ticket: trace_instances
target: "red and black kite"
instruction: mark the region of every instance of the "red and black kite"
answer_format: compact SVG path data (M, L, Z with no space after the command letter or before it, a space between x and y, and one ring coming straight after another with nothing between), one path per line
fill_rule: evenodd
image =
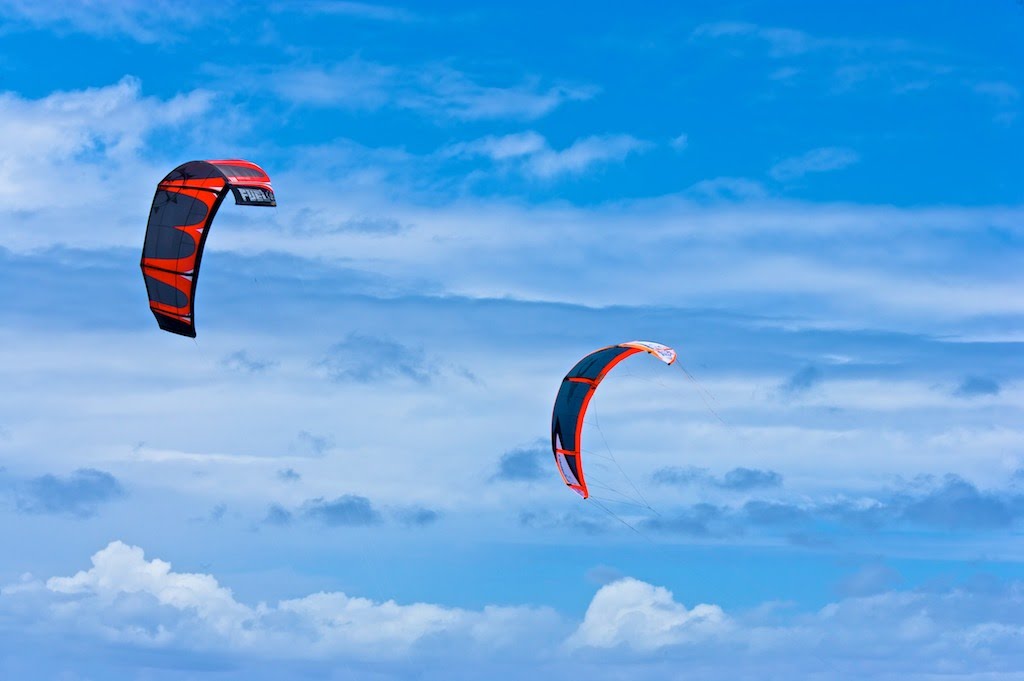
M184 336L195 337L194 301L202 254L210 226L229 189L238 205L274 207L276 203L269 176L257 165L243 160L190 161L174 169L159 183L153 200L142 253L141 266L152 311L161 329Z
M646 341L632 341L600 349L591 353L578 362L563 379L554 404L551 431L553 453L560 473L566 485L585 498L590 495L584 477L581 458L581 436L584 419L589 403L599 384L611 369L629 356L641 352L647 352L669 365L676 361L676 352L671 348L658 343Z

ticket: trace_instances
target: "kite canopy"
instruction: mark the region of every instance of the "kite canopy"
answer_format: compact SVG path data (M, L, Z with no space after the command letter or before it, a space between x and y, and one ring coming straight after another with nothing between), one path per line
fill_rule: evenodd
M564 378L555 401L552 418L552 450L560 473L566 485L585 498L589 496L580 457L582 428L588 405L598 385L612 368L628 357L640 352L647 352L669 365L676 361L676 353L672 348L658 343L646 341L631 341L600 349L586 356L575 365Z
M209 161L191 161L175 168L159 183L153 200L140 263L152 311L161 329L184 336L195 337L194 314L194 301L201 259L209 228L229 189L234 195L236 204L252 206L277 206L268 175L258 165L242 160L213 160Z

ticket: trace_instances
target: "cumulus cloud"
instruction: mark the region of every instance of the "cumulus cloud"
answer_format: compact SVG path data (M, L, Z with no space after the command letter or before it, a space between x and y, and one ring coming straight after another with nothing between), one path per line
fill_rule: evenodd
M899 517L914 524L952 530L987 530L1009 528L1024 515L1024 497L1013 493L1003 493L979 490L976 486L957 476L946 476L941 485L916 498L901 494L890 504Z
M938 478L924 475L908 484L870 494L849 495L837 494L828 499L795 501L782 499L749 499L740 507L702 503L672 510L659 517L642 520L641 527L653 530L692 536L725 536L743 534L751 527L780 530L795 536L807 536L808 531L826 528L851 532L902 531L917 529L934 529L950 531L1004 531L1015 527L1024 517L1024 496L1016 490L983 490L955 474ZM687 476L685 469L680 480L701 479Z
M515 678L542 675L542 670L578 669L600 655L600 664L592 669L594 678L621 678L624 671L643 680L665 678L665 668L685 663L692 675L715 680L763 676L766 669L787 678L805 678L826 666L833 675L862 678L961 678L1016 669L1020 661L1019 640L1024 630L1024 586L1018 582L980 578L957 584L898 591L899 576L883 565L867 565L840 584L841 599L811 609L775 602L728 612L715 603L686 604L669 589L602 568L592 578L600 583L581 620L572 623L548 608L493 606L472 610L436 604L370 600L338 592L321 592L271 603L245 604L211 574L176 572L169 562L145 557L141 548L115 541L92 556L91 566L72 575L40 580L28 575L0 590L0 630L7 636L23 636L28 624L62 642L72 637L105 651L132 651L134 655L158 656L172 650L180 666L199 656L218 665L256 658L260 666L277 661L361 661L365 675L407 679L409 663L427 678L449 678L452 661L492 663L502 656L521 672Z
M211 575L175 572L171 564L159 559L147 560L141 548L115 541L92 556L92 566L69 577L54 577L44 582L53 607L43 610L54 624L115 644L141 647L252 654L289 659L314 659L337 656L367 659L398 659L446 635L481 650L492 650L533 638L530 632L536 628L549 633L560 625L557 615L546 609L489 606L478 612L423 603L403 605L393 601L377 602L336 592L319 592L302 598L283 600L274 605L245 605Z
M271 504L268 508L265 516L262 522L268 525L276 525L281 526L290 524L294 517L291 511L279 504Z
M548 472L545 468L544 464L550 456L550 452L536 446L525 448L518 448L507 451L500 458L498 465L498 471L492 476L492 480L503 481L525 481L538 480L546 477Z
M657 531L695 537L724 536L738 533L739 524L734 519L732 509L708 503L699 503L688 507L671 511L653 518L644 519L640 524L642 528Z
M962 381L953 392L956 397L969 398L984 396L998 395L1001 390L1000 384L995 380L987 377L973 376L969 376Z
M612 648L622 645L640 651L650 652L664 647L696 642L722 634L730 625L729 619L721 608L715 605L699 604L690 609L675 601L670 591L632 578L625 578L601 587L593 598L580 625L566 642L569 649L585 647Z
M289 508L279 503L269 505L261 522L265 525L276 526L290 525L297 519L302 519L330 527L362 527L378 525L384 522L386 517L406 527L425 527L436 523L441 517L441 513L437 510L419 504L403 505L382 508L366 497L354 494L345 494L333 499L326 499L322 497L308 499L296 507Z
M301 475L292 468L288 468L277 470L276 477L280 480L286 482L296 482L301 479Z
M435 510L421 506L410 506L395 510L394 514L401 524L410 527L422 527L436 523L440 517L440 513Z
M79 469L67 476L48 474L29 479L16 486L17 491L15 495L17 508L23 512L37 514L68 514L83 518L95 515L101 505L125 496L124 489L118 480L110 473L93 469Z
M539 529L559 529L566 528L589 535L599 535L609 531L609 524L605 518L597 519L576 513L558 513L523 511L519 515L519 524L524 527Z
M713 476L707 468L691 467L677 467L671 466L657 469L652 474L652 480L657 483L669 485L697 485L715 487L726 490L735 491L745 491L762 488L778 487L782 485L782 475L774 471L739 467L729 470L720 478Z
M301 511L304 516L321 522L329 526L361 526L377 524L383 520L380 513L368 498L359 495L347 494L331 500L326 500L322 498L311 499L304 503Z

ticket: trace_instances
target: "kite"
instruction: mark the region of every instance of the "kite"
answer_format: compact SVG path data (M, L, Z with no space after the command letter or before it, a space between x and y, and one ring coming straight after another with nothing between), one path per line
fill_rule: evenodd
M194 301L202 254L210 226L229 189L238 205L275 207L276 203L269 176L258 165L242 160L214 160L210 161L191 161L175 168L159 183L153 200L140 263L152 311L161 329L184 336L195 338Z
M641 352L647 352L670 366L676 361L677 355L672 348L658 343L646 341L630 341L594 351L578 362L563 379L554 404L551 429L553 455L564 483L586 499L589 493L585 480L580 456L582 428L588 405L599 384L610 370L620 362L632 355Z

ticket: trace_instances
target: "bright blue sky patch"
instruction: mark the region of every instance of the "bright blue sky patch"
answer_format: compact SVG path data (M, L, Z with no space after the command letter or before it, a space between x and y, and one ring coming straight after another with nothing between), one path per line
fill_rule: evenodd
M867 10L861 2L718 3L704 7L459 3L399 6L352 2L0 2L0 343L0 679L357 678L488 679L736 677L994 678L1019 671L1024 584L1024 430L1024 118L1024 10L1019 3L906 2ZM137 265L154 184L181 161L221 157L251 158L271 174L278 209L222 209L207 241L198 293L196 342L157 330ZM590 501L566 491L546 450L552 401L562 375L589 350L639 337L672 345L692 376L641 356L616 367L594 398L582 438Z

